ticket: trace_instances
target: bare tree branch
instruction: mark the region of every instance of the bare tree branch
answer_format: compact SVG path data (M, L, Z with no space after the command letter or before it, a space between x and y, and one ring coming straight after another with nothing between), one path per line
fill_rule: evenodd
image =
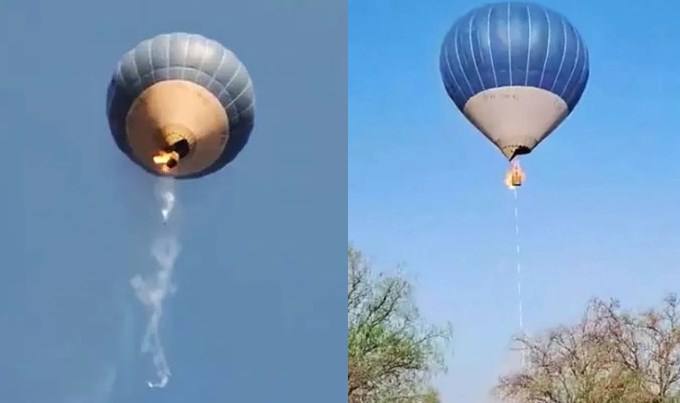
M502 377L496 388L498 394L512 401L524 403L666 403L679 401L680 392L680 302L676 295L669 295L661 306L635 315L622 311L618 302L594 300L589 303L585 314L580 322L572 326L561 326L533 339L523 338L519 340L529 352L529 362L527 367L516 373Z

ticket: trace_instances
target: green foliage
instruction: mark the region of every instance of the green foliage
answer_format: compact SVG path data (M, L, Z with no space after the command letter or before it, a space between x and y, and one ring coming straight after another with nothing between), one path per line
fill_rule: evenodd
M399 275L373 275L370 266L361 253L348 246L348 396L351 403L385 403L392 402L417 403L432 403L440 401L436 393L426 387L431 376L446 369L444 363L444 353L451 337L451 327L440 327L427 324L422 319L413 298L413 288L411 282Z

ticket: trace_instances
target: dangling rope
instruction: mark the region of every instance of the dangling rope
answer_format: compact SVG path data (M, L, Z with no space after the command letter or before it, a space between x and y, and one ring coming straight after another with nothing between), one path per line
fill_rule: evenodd
M505 180L506 186L513 191L514 199L514 211L515 233L516 257L517 291L518 303L518 317L520 337L524 337L523 303L522 299L521 254L520 237L519 214L519 207L517 187L522 186L525 176L519 164L519 160L511 161L510 168L506 175ZM523 343L521 346L521 367L524 368L525 362L525 349Z
M513 188L514 200L514 210L515 232L516 254L517 293L518 301L518 320L520 335L524 337L523 304L522 298L521 255L520 237L519 216L519 212L518 193L517 188ZM521 366L524 367L525 363L525 349L521 346Z

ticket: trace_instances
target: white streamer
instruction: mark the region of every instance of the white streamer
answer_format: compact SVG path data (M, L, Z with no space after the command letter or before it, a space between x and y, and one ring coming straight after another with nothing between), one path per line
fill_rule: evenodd
M162 230L156 238L151 248L151 253L158 265L157 270L151 275L145 278L139 275L132 278L131 284L135 291L138 298L147 309L149 318L141 348L141 352L151 355L153 364L158 378L156 382L148 382L149 388L164 388L169 381L171 373L160 337L159 327L163 311L163 303L168 294L173 293L176 289L172 283L172 276L176 260L181 250L177 235L169 229L167 225L175 206L175 200L174 180L170 178L161 178L156 187L156 191L160 204L160 210L163 222Z

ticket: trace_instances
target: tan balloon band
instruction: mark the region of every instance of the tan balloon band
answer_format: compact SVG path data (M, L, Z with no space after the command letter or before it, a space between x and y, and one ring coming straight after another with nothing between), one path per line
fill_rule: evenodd
M567 104L560 97L549 91L535 87L509 86L486 90L472 97L465 106L464 113L469 120L478 128L483 135L493 142L508 160L513 160L516 156L530 153L542 141L565 119L568 114Z
M229 126L227 114L217 98L205 88L195 83L183 80L167 80L155 84L144 91L134 100L126 119L127 141L136 159L146 167L160 175L175 176L191 175L208 168L219 158L228 140Z

